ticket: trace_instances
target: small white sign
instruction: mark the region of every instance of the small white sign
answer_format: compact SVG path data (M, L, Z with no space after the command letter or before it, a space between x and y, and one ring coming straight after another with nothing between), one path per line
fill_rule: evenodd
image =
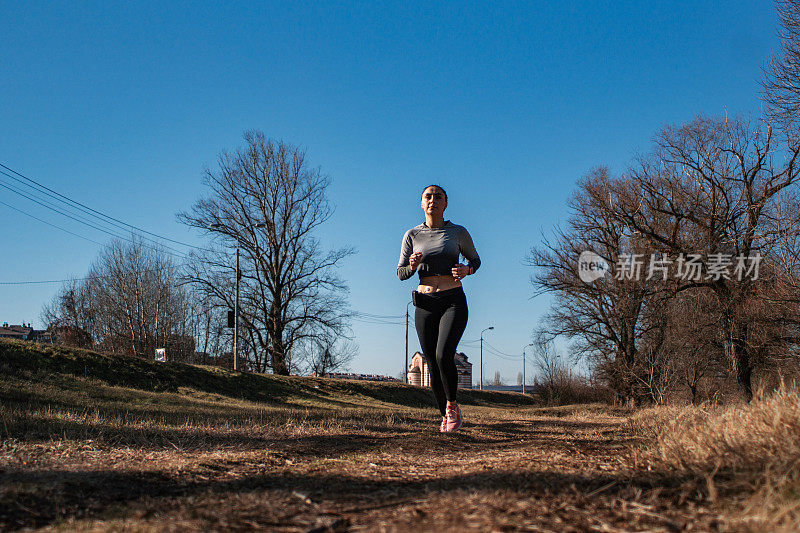
M155 360L159 362L166 362L166 349L164 348L158 348L156 349L155 350Z

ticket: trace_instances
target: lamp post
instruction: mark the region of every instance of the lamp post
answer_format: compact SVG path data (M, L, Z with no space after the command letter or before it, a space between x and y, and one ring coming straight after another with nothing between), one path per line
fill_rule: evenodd
M488 330L493 330L495 327L489 327L484 329L481 333L480 338L480 390L483 390L483 337L483 333Z
M531 342L523 348L522 355L523 372L522 389L522 394L525 394L526 371L525 360L525 350L527 347L534 346Z
M407 304L406 317L405 345L405 360L404 379L404 383L408 384L408 369L409 365L408 360L408 339L409 317L409 305L413 302L409 301Z

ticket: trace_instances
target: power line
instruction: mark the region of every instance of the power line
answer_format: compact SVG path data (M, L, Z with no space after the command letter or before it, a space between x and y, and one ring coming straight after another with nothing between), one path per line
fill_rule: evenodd
M44 203L17 190L4 182L0 181L0 186L9 190L39 205L80 223L107 234L119 239L125 240L129 242L133 242L132 240L108 230L87 222ZM161 251L170 255L184 259L186 258L186 255L177 250L158 243L156 243L160 248L150 245L145 242L141 242L142 245L157 251Z
M483 348L486 353L507 361L517 361L521 358L521 354L518 355L514 354L509 354L501 351L492 345L485 339L483 341ZM477 340L461 341L458 346L465 345L473 349L478 348L481 339L475 339Z
M0 174L17 182L13 184L4 181L6 188L12 188L13 191L29 199L31 198L25 194L33 195L36 200L54 209L61 210L66 210L70 215L78 217L83 221L87 221L107 225L108 229L115 230L122 229L127 232L129 229L120 224L110 223L105 220L72 205L15 177L7 172L0 170ZM20 184L28 189L20 189L19 189ZM26 194L21 193L20 190L23 190ZM49 197L50 199L44 198Z
M353 321L364 324L377 325L385 325L400 326L404 324L405 315L386 315L369 313L357 311L352 318Z
M0 285L4 286L15 285L49 284L58 283L63 283L75 281L83 281L114 278L118 276L112 275L108 275L104 276L97 276L77 277L58 280L38 280L24 281L0 282ZM144 273L161 272L161 269L140 269L136 271L137 274Z
M487 354L502 360L504 361L515 362L519 362L520 358L522 357L513 358L500 355L490 350L484 349L484 352Z
M499 354L504 355L510 357L521 357L521 354L511 354L503 352L498 349L489 343L488 341L484 340L484 345L487 346Z
M0 282L0 285L4 286L19 285L47 284L64 283L70 281L78 281L85 280L93 278L70 278L72 279L56 280L48 280L26 281L4 282Z
M490 355L499 359L506 361L518 363L521 359L521 356L515 357L509 357L502 355L499 354L490 350L483 350Z
M403 323L381 322L369 322L353 318L352 320L358 323L364 324L367 325L382 325L397 326L401 326L404 324Z
M120 236L106 229L96 226L73 215L62 211L57 208L47 204L22 192L21 192L11 185L0 180L0 186L39 205L66 217L97 230L119 238Z
M399 321L376 319L364 318L356 316L352 318L352 320L363 323L368 324L375 324L398 325L403 325L404 323L403 321Z
M75 221L119 239L131 240L108 229L95 225L94 220L88 221L78 214L66 213L59 207L54 206L45 200L32 197L18 190L15 186L11 185L6 182L0 181L0 186L9 190L39 205ZM161 248L163 248L165 252L178 257L185 257L185 254L173 248L143 236L139 236L144 240L152 242ZM105 223L101 219L98 223ZM0 174L5 174L1 170ZM153 246L147 246L154 249Z
M374 314L362 312L356 312L357 315L361 317L373 318L382 319L398 319L406 317L404 314L398 315L384 315Z
M200 247L162 236L127 223L111 216L94 209L55 191L9 167L0 162L0 166L39 188L44 190L47 195L53 197L58 197L62 202L72 204L94 214L91 216L101 217L112 221L142 233L170 242L193 248L203 249ZM3 172L3 174L21 182L20 180Z
M103 244L99 242L78 234L66 229L46 221L4 202L0 201L0 204L45 224L77 237L102 246Z

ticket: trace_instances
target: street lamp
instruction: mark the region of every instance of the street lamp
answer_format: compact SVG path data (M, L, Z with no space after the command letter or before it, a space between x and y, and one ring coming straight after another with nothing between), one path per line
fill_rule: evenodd
M526 370L525 361L525 350L527 347L534 346L534 344L530 343L523 348L522 355L523 372L522 389L522 394L525 394Z
M493 330L495 327L489 327L484 329L481 333L480 338L480 390L483 390L483 337L483 333L488 330Z
M404 381L407 385L408 381L408 369L409 365L408 358L409 353L408 352L408 340L409 318L409 305L414 302L412 301L407 302L406 319L405 346L405 358Z

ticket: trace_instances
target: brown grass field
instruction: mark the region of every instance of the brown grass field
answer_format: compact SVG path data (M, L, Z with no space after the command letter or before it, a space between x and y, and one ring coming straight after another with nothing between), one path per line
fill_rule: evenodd
M522 395L471 391L461 394L466 427L452 434L438 433L439 419L427 390L403 385L238 374L208 367L115 360L90 352L49 348L0 340L0 530L41 529L91 531L397 531L790 531L800 528L800 395L788 388L745 405L725 407L661 408L627 411L601 405L545 407Z

